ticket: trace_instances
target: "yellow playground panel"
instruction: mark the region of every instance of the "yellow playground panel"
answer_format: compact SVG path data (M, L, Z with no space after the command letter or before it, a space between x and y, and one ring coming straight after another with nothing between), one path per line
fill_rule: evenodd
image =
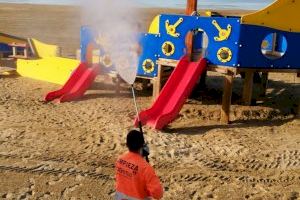
M29 39L31 47L35 56L38 58L34 59L17 59L17 72L22 76L30 78L49 82L62 85L66 82L75 68L79 65L80 61L78 60L59 57L60 53L60 48L56 45L52 45L41 42L35 39Z
M160 19L160 15L157 15L153 20L150 25L148 33L153 34L159 34L160 32L159 27Z
M266 8L254 13L246 15L242 17L242 23L245 24L253 25L264 26L284 31L295 32L300 32L300 25L299 21L300 17L300 1L298 0L277 0L277 1L267 7Z
M47 57L49 58L45 58L33 60L28 60L18 59L17 62L17 72L22 76L34 79L39 80L45 81L62 85L66 82L75 68L79 65L80 61L78 60L71 59L58 57Z
M31 38L30 40L35 56L39 57L40 58L55 57L60 56L60 50L59 46L55 45L53 45L47 44L37 40L38 39Z

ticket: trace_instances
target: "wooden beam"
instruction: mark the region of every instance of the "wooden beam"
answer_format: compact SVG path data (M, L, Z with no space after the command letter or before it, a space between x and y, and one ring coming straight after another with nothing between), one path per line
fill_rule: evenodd
M156 78L154 78L152 84L153 82L153 99L152 97L153 103L159 95L160 94L162 79L162 65L159 64L158 67L158 73Z
M232 74L236 75L237 73L237 69L232 67L217 65L210 65L207 67L207 71L218 72L216 73L227 74ZM159 65L171 67L176 67L179 61L177 60L169 59L159 58L156 63Z
M268 85L268 74L269 76L268 72L264 72L262 73L261 82L262 89L261 94L261 96L266 96L266 93Z
M152 102L154 102L159 95L158 86L158 78L157 77L153 79L152 78L152 82L151 80L153 86L152 95Z
M122 81L120 76L118 74L116 78L115 88L115 92L118 96L120 94L121 88L121 81Z
M188 32L186 36L185 45L186 43L186 51L185 53L188 57L190 61L192 61L193 47L194 37L192 32Z
M188 32L188 34L187 34L185 43L186 45L186 54L190 60L191 59L192 59L193 48L193 44L194 40L193 34L192 32ZM197 0L187 0L186 15L190 15L195 11L197 11Z
M195 11L197 11L197 0L187 0L186 15L190 15Z
M17 56L17 47L16 46L12 46L13 55L11 56Z
M159 58L156 62L156 64L161 65L172 67L176 67L179 61L178 60L168 59L163 58Z
M230 117L230 109L231 103L232 91L234 75L226 75L224 79L224 87L222 101L221 118L221 123L225 124L229 124L230 120L229 115Z
M244 104L250 106L251 104L253 88L253 82L254 72L250 70L251 71L247 71L245 75L246 75L244 82L243 93L243 100Z
M243 72L251 71L255 72L272 73L296 73L300 75L300 69L277 69L271 68L273 69L259 68L239 68L231 67L220 65L209 65L207 69L210 71L217 72L223 74L232 73L237 74ZM159 58L156 63L159 64L164 65L162 66L176 67L179 61L179 60L160 58Z

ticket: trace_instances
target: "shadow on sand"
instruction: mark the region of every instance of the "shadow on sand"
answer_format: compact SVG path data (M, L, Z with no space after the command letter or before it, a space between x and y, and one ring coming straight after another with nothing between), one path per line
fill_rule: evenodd
M239 120L235 121L228 125L217 124L213 125L207 125L190 127L170 128L166 127L163 131L164 133L168 133L172 134L173 133L187 135L199 135L204 134L209 131L211 130L218 129L228 130L236 128L241 128L262 127L273 127L280 126L284 124L294 120L295 119L299 119L299 118L295 116L287 119L266 120L249 120L245 121L243 120Z

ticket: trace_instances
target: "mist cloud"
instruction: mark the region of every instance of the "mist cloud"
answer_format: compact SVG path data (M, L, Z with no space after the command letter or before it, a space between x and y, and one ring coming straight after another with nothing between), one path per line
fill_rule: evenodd
M81 2L83 13L83 21L99 33L98 37L100 43L103 48L110 56L118 72L123 79L131 84L134 82L138 63L138 56L134 47L138 42L138 22L140 14L133 1L131 0L86 0Z

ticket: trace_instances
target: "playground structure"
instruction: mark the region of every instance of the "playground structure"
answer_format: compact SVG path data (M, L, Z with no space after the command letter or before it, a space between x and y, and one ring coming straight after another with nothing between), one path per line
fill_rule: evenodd
M82 26L81 33L81 58L78 60L60 57L60 48L55 45L49 45L32 38L28 39L24 39L11 36L5 34L1 34L0 52L1 52L2 58L12 60L15 64L17 73L22 76L38 80L40 80L63 85L62 88L56 91L49 92L45 97L45 101L53 101L62 102L75 100L81 97L90 86L98 74L103 72L110 73L115 72L112 63L108 62L107 55L105 55L100 60L99 52L104 52L96 42L90 42L91 38L95 38L91 31ZM117 83L120 83L117 75ZM106 67L100 67L100 64ZM119 88L117 87L117 93Z
M64 84L68 79L73 70L79 65L79 61L72 59L60 57L60 48L56 45L46 44L35 39L31 38L26 39L0 33L0 57L4 60L15 62L15 69L5 69L9 71L15 70L21 76L30 78L49 82L59 84Z
M17 51L20 51L20 49L17 49L15 44L23 44L27 42L26 39L19 37L17 37L10 35L2 33L0 33L0 58L7 56L8 56L14 52L16 55ZM24 52L24 47L23 50Z
M46 44L35 39L32 38L27 40L30 45L32 53L32 57L25 59L17 59L17 72L22 76L35 79L49 82L57 84L62 85L66 82L71 74L79 64L79 61L74 59L64 58L60 56L60 48L56 45Z
M108 56L105 52L97 42L96 33L86 26L82 26L80 36L81 36L80 53L80 64L74 71L64 85L59 89L55 91L50 92L44 97L45 101L50 101L63 102L75 100L83 96L86 91L91 85L94 81L97 75L101 73L111 73L115 71L112 63L108 60Z
M252 100L253 78L255 72L263 72L266 87L268 72L300 73L300 63L296 56L298 45L300 41L300 26L297 20L300 16L299 10L300 8L300 2L287 0L278 0L269 6L258 12L240 17L230 16L197 16L197 0L188 0L187 15L183 15L161 14L154 19L149 29L149 32L144 34L141 39L141 43L142 49L147 49L141 54L137 76L153 79L154 85L155 101L150 109L141 112L141 122L157 129L161 129L174 119L183 105L184 100L189 97L189 92L184 93L182 90L186 90L190 91L193 85L183 86L183 82L187 73L190 73L190 77L197 76L200 78L200 73L195 74L190 66L182 63L181 57L186 54L190 57L191 61L196 61L205 58L207 61L207 70L221 73L225 76L221 116L222 123L229 123L229 119L233 80L235 76L242 72L246 75L244 83L243 99L246 105L250 105ZM175 68L172 74L161 92L161 80L164 66ZM172 104L176 106L173 109L169 109ZM168 102L170 105L162 104L162 102ZM167 89L172 86L172 90ZM167 95L164 93L172 93Z
M26 39L2 33L0 33L0 61L1 61L0 65L4 64L3 63L2 59L10 56L17 53L21 50L16 47L16 46L13 47L9 44L14 44L22 43L26 42ZM13 71L15 71L16 70L11 68L5 67L1 67L0 70L0 74L5 73L9 73ZM7 62L5 62L5 65L7 65ZM22 52L26 50L24 49L23 49Z
M138 77L153 80L153 93L156 100L151 108L145 111L141 112L140 116L143 124L147 124L157 129L161 129L176 118L185 101L200 78L207 71L217 72L225 76L221 115L221 122L230 123L229 117L233 82L234 77L241 73L245 74L243 97L246 106L251 104L254 73L261 72L266 86L269 72L300 73L300 64L296 56L298 44L300 40L300 25L295 22L300 17L297 11L300 7L300 3L296 1L279 0L262 10L245 16L222 16L209 11L209 16L199 16L197 12L197 0L188 0L186 15L162 14L155 17L149 28L149 32L141 34L139 43L143 51L140 56L137 74ZM56 100L60 102L75 100L84 94L99 73L109 73L116 74L114 65L109 56L101 46L97 38L99 34L87 26L82 26L81 31L80 61L62 58L58 57L58 46L47 45L35 40L29 40L22 46L24 54L33 56L37 59L17 59L17 70L21 75L41 80L45 80L63 85L61 89L48 93L45 98L46 101ZM164 77L164 67L171 67L175 68L162 90L162 77ZM18 58L18 44L4 47L14 52L13 57ZM28 48L32 49L29 54L24 52ZM13 43L25 43L21 41Z
M183 56L180 60L176 68L169 78L166 84L150 109L144 111L139 114L139 118L142 123L148 122L147 124L156 129L161 129L167 124L174 120L181 109L187 98L191 93L194 86L203 72L205 71L207 66L207 62L205 58L201 58L198 62L190 62L188 56ZM136 120L135 124L138 125L138 121Z
M58 102L62 102L71 101L81 97L90 86L93 82L96 76L98 75L100 67L97 65L92 66L94 67L90 67L89 64L85 63L81 63L76 69L61 89L48 93L45 98L46 101L51 101L55 100Z

